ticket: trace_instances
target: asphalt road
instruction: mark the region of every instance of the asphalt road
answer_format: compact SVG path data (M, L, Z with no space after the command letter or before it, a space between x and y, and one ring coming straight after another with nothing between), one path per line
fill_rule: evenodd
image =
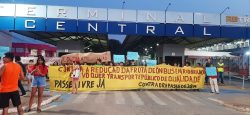
M48 107L44 107L42 113L37 114L35 111L27 114L48 115L108 115L246 115L249 113L239 112L225 107L211 100L217 97L217 94L212 94L205 92L183 91L102 91L98 92L86 92L75 95L68 94L63 98L67 98L62 103L53 105Z

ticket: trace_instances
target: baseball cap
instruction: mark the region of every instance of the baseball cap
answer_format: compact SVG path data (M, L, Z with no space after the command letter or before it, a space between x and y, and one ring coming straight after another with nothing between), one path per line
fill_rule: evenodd
M10 52L8 52L4 54L4 58L8 58L13 60L14 58L14 54Z

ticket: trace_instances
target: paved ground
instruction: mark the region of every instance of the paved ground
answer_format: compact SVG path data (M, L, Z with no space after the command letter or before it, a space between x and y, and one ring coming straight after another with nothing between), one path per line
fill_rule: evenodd
M242 89L242 80L233 78L231 82L226 78L225 79L226 86L220 86L220 94L210 94L208 85L205 89L199 92L191 91L126 91L112 91L90 92L86 92L75 95L73 95L66 93L59 93L63 95L60 99L53 103L43 107L43 112L39 115L49 115L47 114L56 115L62 114L69 115L133 115L245 115L250 113L241 112L225 107L219 103L218 103L213 100L219 100L229 104L246 107L250 107L250 94L250 82L246 80L246 85L245 89ZM38 114L34 111L25 114ZM56 94L58 93L52 92Z
M75 95L72 95L64 93L62 98L65 99L61 102L55 103L48 108L45 107L43 112L38 115L63 115L61 114L70 115L131 115L245 115L249 113L239 112L225 107L221 105L210 100L211 99L215 99L219 97L224 94L217 95L205 92L183 91L103 91L99 92L86 92ZM36 113L32 112L28 114Z
M225 80L225 84L228 86L234 86L238 88L242 88L249 89L250 91L250 79L244 80L244 88L243 85L243 80L238 78L232 77L231 80L231 82L228 77L225 77L224 80Z

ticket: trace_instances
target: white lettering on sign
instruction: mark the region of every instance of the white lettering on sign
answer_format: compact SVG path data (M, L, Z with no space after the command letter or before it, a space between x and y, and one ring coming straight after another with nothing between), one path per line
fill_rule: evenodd
M239 17L239 21L242 23L249 24L250 22L250 17Z
M65 9L58 9L58 16L56 17L67 17L67 10Z
M203 30L204 35L209 36L211 36L211 34L207 33L206 28L205 26L204 28L204 32Z
M178 15L176 22L184 22L184 18L180 15Z
M122 11L121 13L122 17L121 15L121 20L124 21L124 11Z
M147 12L147 18L145 18L149 21L156 21L156 16L154 15L153 17L153 14Z
M146 34L147 32L147 35L150 31L152 34L155 34L154 30L155 32L155 26L147 26Z
M204 14L203 16L203 23L210 23L210 20L209 22Z
M98 24L96 22L95 27L90 23L88 23L88 31L90 31L91 27L94 31L98 31Z
M179 33L184 34L184 32L181 27L182 26L179 26L176 31L175 34Z
M25 28L32 29L36 28L35 23L37 22L34 20L25 20Z
M117 25L121 27L121 33L125 32L124 31L124 27L128 25L125 24L119 24Z
M88 10L88 18L94 17L98 18L98 14L97 10L91 11L92 10Z
M65 30L64 26L65 22L63 21L57 21L57 24L56 29L59 30Z
M27 15L32 16L36 16L35 11L33 11L37 8L35 7L28 7L27 14Z
M0 16L15 16L15 4L0 4Z

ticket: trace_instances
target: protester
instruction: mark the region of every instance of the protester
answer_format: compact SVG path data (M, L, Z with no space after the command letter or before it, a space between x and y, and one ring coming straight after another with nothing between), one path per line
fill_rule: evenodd
M220 82L222 84L224 84L224 75L223 77L224 69L224 64L222 59L219 60L221 61L219 61L217 66L218 76L218 80L217 78L218 82Z
M125 62L123 66L130 66L131 62L130 64L130 60L125 60Z
M197 66L195 67L202 68L201 63L197 63Z
M8 113L9 104L9 100L11 100L13 105L18 108L17 109L18 115L23 115L23 111L19 94L18 87L18 80L20 79L24 79L24 75L22 69L19 64L13 63L14 56L13 54L8 52L9 53L5 53L5 55L3 59L4 65L1 67L0 72L1 85L0 90L0 108L3 108L2 115L7 115Z
M211 76L209 77L211 89L211 93L214 93L219 94L219 89L217 81L217 76Z
M101 59L97 59L96 64L94 65L98 66L102 66L102 60Z
M53 66L59 66L59 64L56 60L52 65Z
M206 77L205 81L206 80L210 79L209 80L211 88L211 93L214 93L219 94L219 90L217 80L217 75L212 75L214 74L210 75L208 74L210 73L207 73L209 71L206 71ZM206 68L214 67L211 61L211 59L208 59L206 65L205 64ZM213 72L217 74L217 71L216 68L214 71L216 72Z
M78 89L79 79L81 74L80 69L80 64L75 62L73 64L73 69L71 74L72 82L72 94L77 94Z
M41 105L43 97L43 92L46 85L46 76L48 72L48 69L46 65L45 66L45 61L43 56L38 56L37 62L34 66L33 70L34 72L33 71L34 78L32 80L32 90L30 99L28 109L25 111L29 112L31 111L32 103L33 105L34 98L36 94L38 88L38 101L37 112L41 112Z
M136 61L135 60L131 60L129 66L136 66Z
M211 59L209 59L211 58L207 59L207 61L205 65L205 67L211 67L212 65ZM209 78L206 74L205 79L205 83L208 84L208 80Z
M178 67L177 63L174 63L173 67L174 65L174 67Z
M21 63L21 58L19 56L15 56L15 62L20 65L25 76L27 74L26 69L22 62ZM26 92L22 84L22 80L19 80L18 82L18 86L21 91L22 95L21 96L27 95L26 94Z
M190 64L190 62L186 62L184 67L191 67Z
M124 66L124 64L125 63L121 62L120 61L119 66Z
M147 63L145 59L143 62L143 66L147 66Z
M26 91L32 91L30 90L31 86L30 87L31 83L31 82L34 76L33 77L32 72L34 67L34 63L33 65L34 61L35 60L29 60L29 63L26 67L27 73L26 78L27 76L28 86L28 90Z
M107 62L109 63L108 66L114 66L114 63L111 61Z
M89 64L85 62L81 65L87 66Z

